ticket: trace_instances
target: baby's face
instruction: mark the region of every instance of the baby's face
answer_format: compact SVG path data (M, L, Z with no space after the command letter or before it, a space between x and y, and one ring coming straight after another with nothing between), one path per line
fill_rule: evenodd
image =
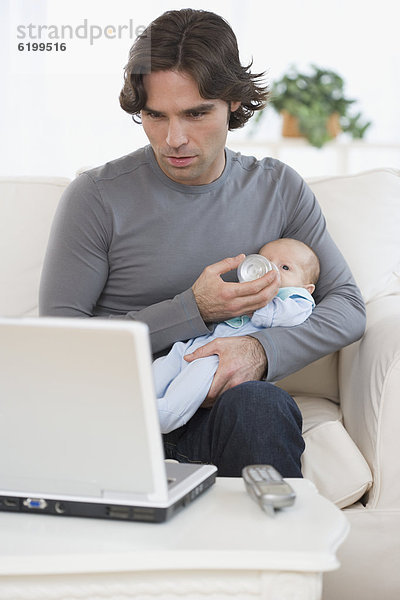
M307 279L305 266L308 259L308 249L302 245L297 243L293 240L289 239L280 239L269 243L262 247L259 253L276 265L279 271L281 279L280 287L303 287L307 289L312 293L314 291L314 287Z

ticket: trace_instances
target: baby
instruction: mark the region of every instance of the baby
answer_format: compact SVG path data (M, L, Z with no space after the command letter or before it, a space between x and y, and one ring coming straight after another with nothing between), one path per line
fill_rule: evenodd
M191 339L186 342L176 342L168 354L155 360L153 364L153 369L159 416L162 433L167 433L185 424L194 414L206 397L218 366L218 356L214 355L186 362L184 356L193 352L198 348L217 338L232 336L245 336L265 328L280 326L288 327L297 325L305 321L311 313L315 305L312 295L319 276L319 260L311 248L299 241L289 238L283 238L265 244L258 252L277 267L280 275L280 288L278 294L264 307L255 311L251 318L247 315L230 319L217 325L212 333Z

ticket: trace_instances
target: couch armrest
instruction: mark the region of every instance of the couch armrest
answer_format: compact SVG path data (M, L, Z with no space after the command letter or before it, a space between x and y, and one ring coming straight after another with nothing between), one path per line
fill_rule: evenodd
M393 295L377 299L367 305L367 327L364 337L359 341L341 350L339 357L339 388L345 427L361 451L370 466L373 476L373 485L368 496L368 507L400 508L400 437L399 433L400 413L400 296Z

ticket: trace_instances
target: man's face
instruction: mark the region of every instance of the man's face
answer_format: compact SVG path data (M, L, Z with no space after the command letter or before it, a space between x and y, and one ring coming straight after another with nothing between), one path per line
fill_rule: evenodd
M225 161L224 149L228 130L229 107L226 102L218 99L205 99L200 96L197 84L192 77L184 73L175 71L160 71L143 76L144 85L147 95L147 102L141 113L143 127L152 147L159 165L163 172L173 181L188 185L201 185L210 183L218 178L224 169ZM231 104L231 111L237 110L240 105L239 101Z

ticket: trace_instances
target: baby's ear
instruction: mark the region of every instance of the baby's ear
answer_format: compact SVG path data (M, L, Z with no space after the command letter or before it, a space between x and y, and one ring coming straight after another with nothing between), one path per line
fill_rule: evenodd
M313 284L307 284L304 286L307 291L312 295L315 290L315 285Z

